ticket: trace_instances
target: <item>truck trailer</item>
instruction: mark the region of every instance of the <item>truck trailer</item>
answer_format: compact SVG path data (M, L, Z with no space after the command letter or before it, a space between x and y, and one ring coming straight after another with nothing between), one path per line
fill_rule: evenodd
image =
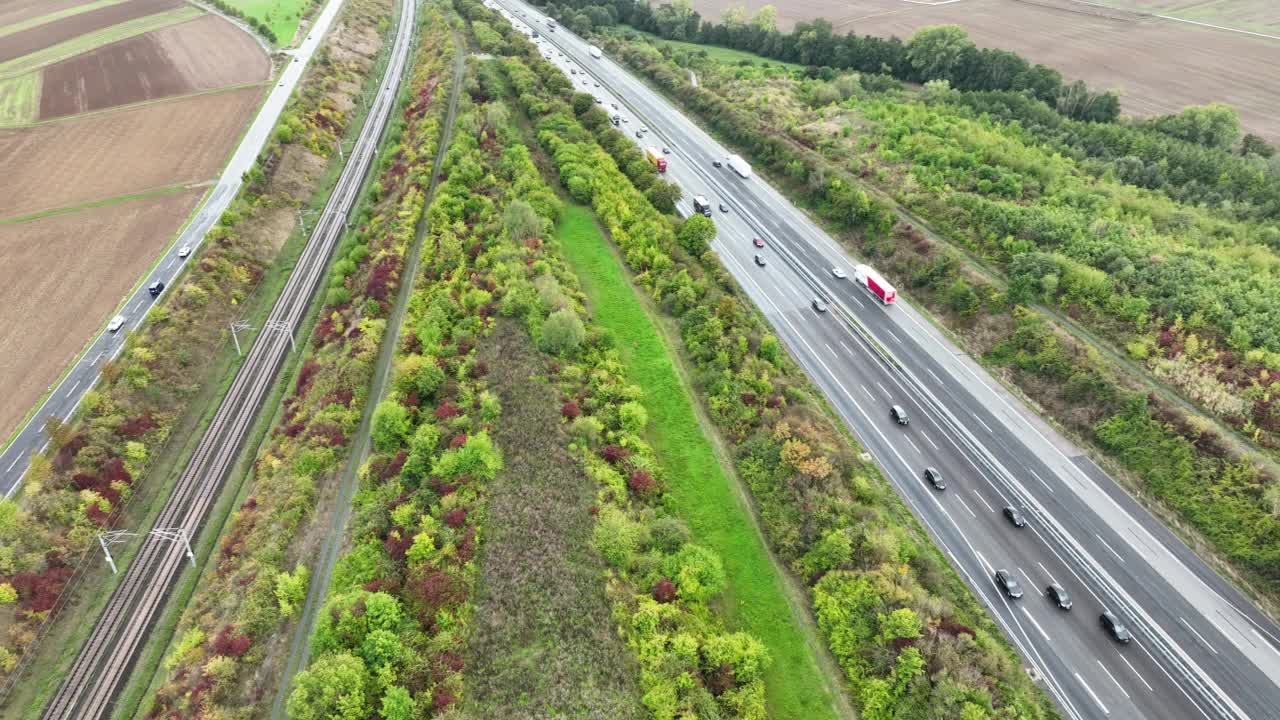
M651 146L646 148L646 157L650 163L654 165L658 172L665 173L667 169L667 161L660 151Z
M592 58L599 59L603 56L602 55L601 49L593 45L589 47L589 52Z
M732 169L740 176L745 179L750 177L751 173L751 166L740 156L735 154L728 156L728 166Z
M886 281L873 269L869 266L860 264L854 267L854 280L864 287L878 298L885 305L892 304L896 299L896 289Z

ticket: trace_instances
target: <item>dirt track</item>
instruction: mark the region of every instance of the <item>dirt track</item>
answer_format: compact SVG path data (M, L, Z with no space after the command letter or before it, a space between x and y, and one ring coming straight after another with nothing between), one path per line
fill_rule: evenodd
M1280 75L1280 42L1121 12L1093 11L1065 0L966 0L933 6L893 0L804 0L779 4L779 27L789 30L796 22L822 16L832 21L837 32L906 37L922 26L953 23L964 27L978 45L1013 50L1032 60L1059 69L1067 79L1083 79L1095 88L1120 90L1124 113L1134 115L1174 112L1188 105L1222 100L1237 107L1246 130L1280 142L1276 80ZM737 0L693 0L692 5L707 17L718 18L726 7L743 4ZM752 13L769 0L748 0L746 7Z
M0 174L12 190L0 195L0 218L20 216L52 208L60 208L165 186L213 179L226 159L250 113L260 100L264 89L256 86L237 90L166 101L16 130L0 131Z
M207 15L200 18L105 46L46 68L44 72L39 117L43 120L202 90L266 80L270 62L248 35L217 16Z
M123 3L81 13L25 30L6 37L0 44L0 62L5 62L97 30L137 18L182 6L181 0L130 0Z
M7 436L94 332L102 327L113 308L184 222L204 190L197 189L59 215L18 224L0 225L0 257L5 258L0 275L0 307L4 307L4 322L0 324L0 377L5 379L5 392L0 394L0 436Z

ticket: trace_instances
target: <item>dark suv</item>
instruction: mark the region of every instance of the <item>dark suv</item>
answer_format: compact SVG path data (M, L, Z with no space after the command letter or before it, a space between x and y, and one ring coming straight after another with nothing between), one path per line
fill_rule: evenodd
M1003 515L1016 527L1020 528L1025 527L1026 523L1025 517L1022 514L1018 509L1012 506L1007 506L1003 508Z
M927 467L924 472L924 479L928 482L937 490L941 491L946 489L946 485L939 471L932 467Z
M904 426L909 424L909 419L905 410L902 406L894 404L891 408L891 415L897 424L904 425Z
M151 284L148 288L149 295L154 298L159 296L165 287L165 283L161 281L158 281Z
M1054 583L1045 588L1045 594L1059 609L1069 611L1072 607L1072 601L1067 591L1060 585Z
M1017 579L1007 569L998 569L995 574L995 582L1008 597L1012 599L1019 599L1023 597L1023 591Z
M1109 610L1104 612L1100 616L1100 623L1103 629L1116 641L1123 644L1129 644L1132 640L1132 635L1117 616Z

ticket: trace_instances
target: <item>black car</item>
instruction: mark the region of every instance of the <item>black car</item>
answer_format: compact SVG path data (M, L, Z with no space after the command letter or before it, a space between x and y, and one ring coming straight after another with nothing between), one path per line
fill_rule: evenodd
M998 569L995 574L995 582L1008 597L1012 599L1019 599L1023 597L1023 591L1017 579L1007 569Z
M754 260L755 264L760 267L765 267L767 263L764 257L760 254L754 254Z
M1072 608L1072 601L1067 591L1060 585L1054 583L1045 588L1045 594L1058 608L1068 611Z
M641 131L637 131L636 130L635 135L637 138L641 138L643 137L643 133Z
M1003 508L1003 515L1016 527L1020 528L1025 527L1026 521L1021 512L1016 508L1012 506L1007 506Z
M905 410L905 409L898 405L893 405L891 408L891 416L897 424L904 425L904 426L909 424L909 419Z
M941 491L946 489L946 485L940 472L936 469L932 467L927 467L924 472L924 479L928 482L937 490Z
M827 306L824 301L819 298L814 298L811 305L814 310L819 313L823 313L827 312Z
M1100 623L1103 629L1116 641L1123 644L1127 644L1131 642L1133 638L1131 633L1114 613L1108 610L1104 612L1100 615Z
M670 154L670 152L671 152L669 148L664 146L662 149L663 154Z
M716 168L721 168L722 164L720 160L716 160L714 161L713 162L713 167Z
M154 298L159 296L165 287L165 283L161 281L158 281L151 284L148 288L149 295Z

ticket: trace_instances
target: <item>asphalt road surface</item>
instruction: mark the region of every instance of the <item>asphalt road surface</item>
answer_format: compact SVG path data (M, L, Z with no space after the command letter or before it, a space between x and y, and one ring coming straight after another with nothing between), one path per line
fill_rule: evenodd
M589 57L589 44L560 27L549 33L545 17L523 2L501 0L500 5L518 27L539 29L542 54L565 70L576 67L575 89L597 95L606 109L628 119L620 128L641 146L668 147L669 178L685 190L680 210L691 213L691 197L700 194L710 199L719 233L712 246L794 356L882 468L889 479L1020 652L1027 669L1054 698L1066 718L1140 718L1152 720L1280 717L1280 629L1140 506L1110 478L953 345L902 298L888 308L852 281L854 261L827 235L756 174L744 179L727 167L713 168L730 153L657 93L613 61ZM1135 636L1130 645L1115 644L1098 625L1102 611L1115 611ZM1027 593L1020 601L1007 598L994 584L995 569L1012 571ZM1041 593L1054 581L1070 591L1075 604L1070 612L1058 610ZM929 465L943 472L948 489L936 492L920 476ZM1002 514L1005 505L1020 508L1029 525L1016 529ZM901 427L888 417L891 404L903 405L912 421ZM819 296L831 309L817 314L810 305ZM756 252L765 257L765 268L753 264ZM751 245L756 236L766 241L764 250ZM850 279L833 276L838 266Z
M214 188L175 242L169 246L121 305L103 320L103 329L43 401L35 414L11 438L11 443L0 452L0 493L9 498L19 486L32 455L45 449L49 441L44 430L46 419L52 416L65 421L73 415L81 399L98 381L100 364L116 357L123 347L126 335L141 324L155 301L147 289L157 281L171 287L187 261L193 259L206 234L233 200L241 187L243 174L249 170L265 145L281 113L308 63L340 9L343 0L329 0L317 17L306 39L295 49L286 53L293 58L283 69ZM123 326L113 333L105 327L117 313L126 318ZM182 248L191 250L187 258L178 257Z
M160 513L152 532L148 533L41 716L47 720L99 720L111 716L113 700L126 681L171 588L185 568L190 552L183 539L197 538L281 367L293 347L293 338L324 275L332 251L344 231L363 182L377 154L377 146L393 110L412 44L416 0L399 0L400 17L386 69L370 111L329 200L270 315L267 326L275 329L258 337Z

